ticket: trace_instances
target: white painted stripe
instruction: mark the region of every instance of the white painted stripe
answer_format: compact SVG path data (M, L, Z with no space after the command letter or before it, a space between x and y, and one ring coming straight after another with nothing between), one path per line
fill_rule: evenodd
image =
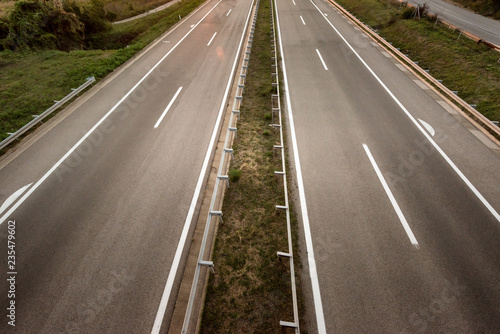
M383 187L393 207L397 214L399 219L405 230L412 244L413 245L418 248L419 245L405 217L403 213L393 195L379 168L368 147L366 144L363 144L364 149Z
M32 183L29 184L21 188L14 193L8 198L7 199L0 208L0 214L4 212L7 208L19 198L29 186L31 186Z
M210 141L192 199L190 207L184 225L179 243L177 247L171 269L168 276L152 330L150 334L159 334L166 310L169 298L185 244L194 214L195 209L198 201L203 183L212 154L213 148L217 139L218 132L229 94L231 88L242 47L245 35L254 4L254 0L252 0L244 27L234 60L232 68L221 103L217 118Z
M274 0L276 11L276 17L280 50L282 57L281 61L284 80L286 100L287 104L288 118L290 126L290 132L291 136L297 181L302 218L302 222L304 229L305 240L306 242L307 256L311 281L318 333L321 334L326 334L326 328L318 277L312 239L306 200L299 155L292 108L289 91L285 60L285 55L283 49L282 37L280 28L279 13L277 0Z
M231 13L232 9L229 9L228 13L225 15L227 16Z
M177 91L172 99L162 114L156 123L154 127L154 128L158 128L158 127L169 110L173 104L180 93L183 87L181 85Z
M172 49L163 56L139 81L135 86L131 89L94 125L71 149L29 190L0 220L0 225L35 191L70 155L105 121L130 95L163 61L165 59L173 52L176 48L215 8L220 4L222 0L219 0L216 5L191 28L172 48Z
M216 31L208 43L207 46L211 46L210 45L217 34L217 33Z
M294 0L293 0L292 1L295 6L296 4Z
M302 20L303 25L306 25L304 21L302 16L300 16L301 22Z
M418 119L420 122L429 133L433 136L435 135L435 131L431 125L424 121L420 119Z
M384 89L410 119L414 124L436 149L456 173L476 196L490 212L499 223L500 221L500 215L483 196L453 162L432 138L423 128L391 91L375 73L338 30L325 16L323 16L331 26L361 62ZM317 9L321 14L321 12L314 2L311 0L310 1Z
M317 54L321 61L324 67L324 69L328 71L328 69L318 49L316 49Z

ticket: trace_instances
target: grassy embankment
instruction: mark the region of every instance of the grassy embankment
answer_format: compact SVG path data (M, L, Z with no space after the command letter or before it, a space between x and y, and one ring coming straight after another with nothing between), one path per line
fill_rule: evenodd
M217 273L210 276L200 333L289 333L280 329L279 320L293 321L293 314L290 275L288 261L279 261L276 251L286 251L288 246L285 214L276 212L275 206L284 204L283 183L274 176L274 170L281 170L280 156L273 153L273 145L277 144L279 132L270 127L272 83L271 69L270 10L269 0L261 0L241 112L241 119L238 123L238 136L233 146L235 155L230 176L241 170L241 176L237 182L232 182L226 194L223 207L224 222L220 224L215 244L213 259ZM292 214L293 240L297 241L297 222ZM301 302L300 281L297 276L299 307ZM295 260L296 270L300 266L297 254Z
M496 0L444 0L454 4L471 10L482 15L490 17L496 19L500 19L500 1Z
M101 34L97 39L104 41L102 50L82 50L67 52L52 50L15 52L7 51L0 52L0 140L6 138L8 132L14 132L32 119L32 115L39 114L52 105L54 100L58 100L69 93L71 88L75 88L84 83L87 77L94 75L98 81L129 59L172 26L178 22L178 16L184 17L200 5L205 0L185 0L165 10L141 19L118 25L113 25L110 31Z
M482 45L478 45L473 41L463 36L458 39L459 33L452 30L441 24L434 25L434 20L426 18L420 20L416 19L403 19L404 8L399 11L399 2L393 2L389 3L385 0L337 0L338 3L376 30L396 47L400 48L402 52L408 54L412 60L417 61L422 68L430 70L430 74L437 79L442 79L444 85L451 90L458 91L459 96L470 104L477 104L477 110L491 120L500 121L500 53Z
M127 1L121 0L103 0L106 12L110 13L110 17L113 17L113 21L117 21L137 15L165 4L172 0L131 0ZM7 16L9 12L14 6L15 0L0 0L0 17ZM88 2L90 0L76 0L77 2L82 3Z
M108 11L115 14L115 21L121 20L127 18L137 15L165 4L172 0L132 0L128 1L120 0L104 0L105 4L104 8Z

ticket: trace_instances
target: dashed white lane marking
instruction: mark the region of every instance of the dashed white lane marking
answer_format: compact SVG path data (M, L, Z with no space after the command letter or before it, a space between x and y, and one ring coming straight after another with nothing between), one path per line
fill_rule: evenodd
M207 44L207 46L211 46L210 45L216 36L217 34L217 33L216 31L210 40Z
M158 127L169 110L173 104L180 93L183 87L179 87L177 91L168 105L156 123L154 127L154 128L158 128Z
M322 56L321 55L320 51L317 48L316 50L317 54L321 61L325 70L328 71L328 69L324 61Z
M367 145L363 143L363 147L382 185L393 207L396 212L399 219L409 239L413 246L417 248L420 247L405 217L396 200L391 191L380 170Z

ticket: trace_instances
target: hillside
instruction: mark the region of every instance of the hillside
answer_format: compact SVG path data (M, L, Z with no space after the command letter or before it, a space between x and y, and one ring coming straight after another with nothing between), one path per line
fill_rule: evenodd
M139 14L157 7L169 2L171 0L103 0L104 4L104 8L110 17L114 20L119 20L123 19ZM15 1L11 0L0 0L0 17L4 17L8 15L9 11L13 8ZM76 1L81 3L85 2L89 2L91 0L78 0Z

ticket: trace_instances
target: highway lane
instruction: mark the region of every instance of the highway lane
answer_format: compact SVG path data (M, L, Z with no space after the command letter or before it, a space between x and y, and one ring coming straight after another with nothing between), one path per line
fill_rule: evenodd
M64 113L42 131L37 140L26 145L2 162L0 173L0 200L1 204L21 187L31 184L22 195L30 195L25 199L19 198L0 215L2 240L6 250L7 220L16 220L16 328L1 321L0 332L39 333L121 333L151 332L161 302L168 302L162 329L167 330L189 241L183 249L181 233L192 232L191 217L196 215L198 200L197 194L205 178L202 167L211 153L209 147L219 121L227 87L252 1L209 1L174 30L163 37L145 53L94 89L69 112ZM92 133L50 174L51 168L93 128ZM6 320L7 282L2 278L2 318ZM171 270L174 280L170 300L162 299ZM6 278L7 255L1 257L2 277ZM180 262L174 258L179 244Z
M500 192L493 181L500 176L500 161L497 149L490 142L480 140L460 116L400 68L325 2L305 0L276 0L285 67L290 144L293 148L302 226L302 255L308 269L305 288L309 295L311 332L348 333L465 333L498 332L500 296L498 278L500 274L499 231ZM457 173L458 168L479 193L479 198ZM424 129L421 120L432 126L432 131ZM443 153L433 146L430 140L434 141Z
M459 28L469 32L487 41L500 46L500 21L494 20L447 2L440 0L429 0L425 1L409 0L408 3L415 5L422 5L426 2L429 6L429 11L434 14L437 14L439 18Z

